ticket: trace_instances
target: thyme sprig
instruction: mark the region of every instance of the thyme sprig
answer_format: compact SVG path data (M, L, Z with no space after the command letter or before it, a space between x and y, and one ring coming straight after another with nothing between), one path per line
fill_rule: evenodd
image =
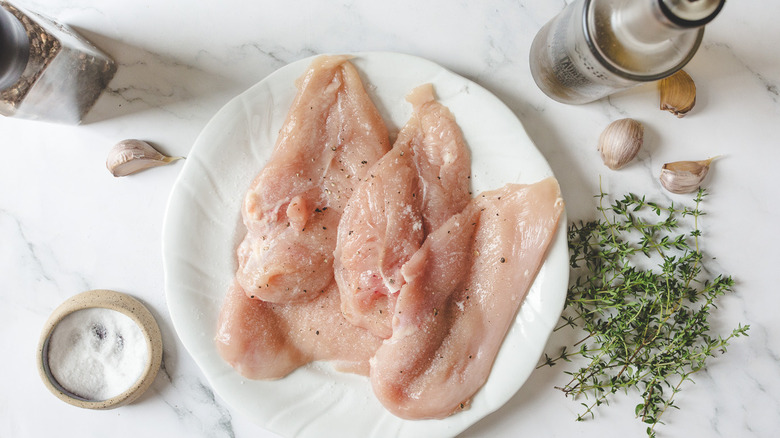
M547 356L541 366L552 366L561 361L571 362L576 358L587 363L578 370L565 372L572 377L569 382L558 388L568 396L585 396L590 403L581 403L585 410L577 418L578 422L593 416L595 408L608 402L613 394L635 390L641 394L642 400L635 408L635 415L646 423L648 436L655 437L655 428L668 408L676 408L674 398L691 376L704 368L707 360L726 350L730 340L747 334L749 326L741 324L726 336L712 335L708 318L716 306L717 298L733 290L734 282L731 276L705 271L702 266L703 257L700 246L699 218L705 214L700 208L706 192L700 188L695 197L693 207L662 206L631 193L605 206L609 196L601 190L597 209L601 217L596 220L569 224L568 235L572 276L561 324L556 331L566 327L585 331L582 339L569 348L563 347L557 355ZM689 231L680 230L683 225L690 226Z

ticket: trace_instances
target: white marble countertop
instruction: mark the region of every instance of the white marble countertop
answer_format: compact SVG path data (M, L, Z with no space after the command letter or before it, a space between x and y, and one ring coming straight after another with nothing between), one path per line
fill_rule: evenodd
M0 118L0 350L3 355L0 384L0 437L105 436L275 437L218 398L176 336L168 313L163 285L161 230L168 196L182 165L178 163L125 178L113 178L104 167L107 150L120 139L137 138L151 141L168 154L186 156L199 132L222 105L279 67L319 52L396 51L425 57L488 88L514 111L560 180L570 220L591 218L600 177L605 191L620 194L630 191L661 200L667 196L656 181L664 162L721 155L704 183L710 190L702 223L706 253L717 258L708 265L737 279L734 293L721 299L712 328L722 334L741 322L751 326L750 336L733 341L727 354L714 360L676 400L681 409L668 415L660 436L771 437L780 429L780 297L771 272L779 264L774 229L780 219L775 175L780 164L780 18L780 3L768 0L729 3L708 29L700 51L686 69L698 84L697 106L684 120L658 110L657 90L651 84L592 104L571 107L550 100L535 87L528 68L529 45L538 28L563 8L565 2L519 1L469 2L400 0L395 2L298 0L291 2L140 0L129 2L29 0L22 4L71 25L117 59L120 70L84 125L69 126ZM63 403L48 392L37 375L34 352L44 322L53 309L70 296L97 287L133 294L149 306L161 326L165 345L164 366L149 391L134 404L111 411L82 410ZM633 417L634 399L620 398L591 421L574 422L581 406L552 387L566 382L561 367L539 369L509 403L462 434L466 437L564 436L643 436L645 426ZM646 142L636 162L618 173L603 166L595 146L599 133L612 119L634 117L646 125ZM340 436L337 431L323 431L323 436ZM548 346L561 345L554 335Z

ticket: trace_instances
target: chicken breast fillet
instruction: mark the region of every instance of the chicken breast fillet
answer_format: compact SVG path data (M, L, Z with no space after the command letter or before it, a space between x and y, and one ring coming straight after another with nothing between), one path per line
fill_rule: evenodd
M234 281L223 304L219 317L216 344L221 357L243 376L252 379L276 379L284 377L299 367L313 361L330 361L337 370L367 375L369 370L369 360L381 343L381 339L374 336L366 330L349 324L340 313L339 295L333 282L326 290L311 300L300 303L273 303L250 299L238 284Z
M425 84L412 91L406 99L414 106L412 116L399 134L393 148L370 169L366 178L359 183L346 206L339 226L334 264L335 276L341 296L342 312L351 323L368 329L377 336L388 338L392 334L391 321L396 295L405 282L400 269L420 247L426 235L443 224L446 219L463 209L469 201L470 163L469 152L453 116L448 109L435 100L431 84Z
M346 56L321 56L316 59L298 82L299 90L290 109L269 161L254 181L245 197L242 214L247 233L237 251L239 265L236 275L237 281L250 297L276 303L309 301L328 288L333 279L333 254L339 220L356 182L365 177L367 170L390 149L388 133L380 114L365 91L359 75Z
M408 419L443 418L468 406L471 398L486 381L500 346L544 259L564 207L557 182L552 177L531 185L508 185L498 190L484 193L472 200L463 212L452 217L441 227L428 236L420 249L401 269L405 282L395 304L391 338L385 340L371 360L371 383L377 397L388 410L397 416Z
M366 93L357 72L345 56L324 56L316 59L298 83L298 91L268 163L254 181L244 200L242 214L247 233L237 250L239 266L220 312L216 341L219 354L244 377L255 379L274 379L283 377L304 364L319 360L331 361L338 370L368 374L368 360L382 341L366 330L349 324L341 313L339 294L333 276L333 256L339 219L356 183L365 177L367 170L390 148L387 130L377 110Z

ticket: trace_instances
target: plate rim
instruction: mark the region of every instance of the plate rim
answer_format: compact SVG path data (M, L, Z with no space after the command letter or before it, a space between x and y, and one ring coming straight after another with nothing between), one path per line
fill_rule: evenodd
M169 230L175 226L174 219L177 213L172 206L190 172L188 168L189 160L185 160L184 165L172 187L166 206L162 230L162 249L165 298L175 334L201 371L214 392L228 405L262 427L283 436L285 432L269 427L266 422L257 421L251 413L246 411L242 406L235 406L224 393L226 389L216 382L216 377L207 371L207 365L195 350L197 346L193 340L182 332L184 323L180 312L172 308L171 299L175 296L172 292L171 266L173 262L169 254L172 234ZM547 167L550 176L554 176L547 160L529 136L517 115L494 94L477 83L425 58L398 52L383 51L350 52L356 61L370 62L369 58L380 57L391 57L404 58L416 63L423 63L440 70L468 84L492 99L502 111L507 112L516 123L526 142L532 146L533 150ZM190 155L202 148L208 133L237 105L242 105L243 100L265 84L311 63L314 58L328 54L319 54L297 60L275 70L225 103L207 122L193 143ZM568 264L568 248L566 242L566 231L567 217L565 207L559 219L556 234L551 242L540 272L546 268L550 259L554 254L560 258L561 247L564 251L565 269L554 278L544 280L554 282L553 287L563 290L550 306L557 308L555 320L557 321L564 304L569 275ZM458 422L443 429L444 433L435 436L449 436L460 433L502 407L519 392L532 373L535 367L531 367L517 388L504 400L480 414L477 418ZM540 358L554 325L547 332L538 350ZM465 418L460 413L447 418ZM413 422L446 421L446 420L418 420ZM514 320L518 320L524 302ZM505 338L499 351L499 356L504 348ZM365 79L363 71L360 78Z

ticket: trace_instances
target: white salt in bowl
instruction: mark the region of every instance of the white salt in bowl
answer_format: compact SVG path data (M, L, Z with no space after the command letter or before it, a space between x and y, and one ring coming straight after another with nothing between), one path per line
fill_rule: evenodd
M37 361L39 373L46 387L58 398L74 406L89 409L113 409L133 402L147 390L154 380L161 365L163 348L160 329L152 314L141 302L128 295L108 290L91 290L72 297L55 309L45 324L38 346ZM102 308L120 312L137 324L146 342L147 352L145 366L138 379L120 394L104 400L94 400L86 399L70 392L57 382L51 371L49 361L49 342L55 329L64 318L77 311L92 308Z

